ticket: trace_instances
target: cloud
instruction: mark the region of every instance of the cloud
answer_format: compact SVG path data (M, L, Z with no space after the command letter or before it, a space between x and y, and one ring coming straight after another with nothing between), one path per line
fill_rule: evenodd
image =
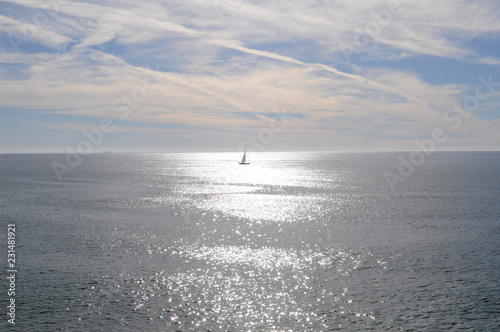
M477 62L481 64L492 65L500 65L500 59L492 57L484 57L477 59Z
M0 32L28 41L16 52L0 52L0 63L23 66L23 79L12 80L9 75L0 73L0 93L3 108L37 108L47 113L70 117L107 118L118 119L121 114L113 111L113 105L128 108L128 121L185 126L185 130L211 129L217 132L253 132L267 125L267 114L287 106L296 116L287 129L298 135L306 135L315 143L321 141L320 137L351 137L358 135L361 142L368 136L407 138L424 134L431 128L442 123L442 112L475 88L461 81L437 84L424 79L417 62L405 69L393 64L403 59L409 62L424 56L452 59L466 66L483 65L494 67L500 60L478 45L486 40L496 40L500 25L498 5L493 1L439 1L401 2L400 8L391 7L391 1L250 1L228 0L212 2L196 0L162 2L154 1L93 2L61 1L52 4L31 0L9 1L29 11L29 16L0 16ZM498 124L475 115L461 130L480 136L494 131ZM496 107L497 96L481 104L481 109ZM32 17L41 12L48 20L37 23ZM160 83L152 89L145 81ZM62 124L50 128L62 130ZM38 46L49 47L51 52Z
M42 26L17 20L1 15L0 16L0 31L7 33L10 37L13 44L32 42L36 42L51 48L58 50L62 50L67 43L74 42L74 40L68 37L46 29Z

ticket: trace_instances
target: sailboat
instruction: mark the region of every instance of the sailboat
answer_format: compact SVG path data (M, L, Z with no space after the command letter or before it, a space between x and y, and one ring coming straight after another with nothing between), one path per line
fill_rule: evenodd
M246 149L243 156L243 157L241 161L241 162L238 163L241 165L248 165L251 163L247 162L246 161Z

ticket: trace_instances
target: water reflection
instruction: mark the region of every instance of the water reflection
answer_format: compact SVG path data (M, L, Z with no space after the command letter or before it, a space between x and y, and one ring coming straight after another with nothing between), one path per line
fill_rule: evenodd
M261 193L246 194L220 195L211 197L200 202L200 208L212 211L219 211L225 214L235 217L259 221L291 222L318 219L326 212L325 205L320 203L325 200L320 197L313 197L269 194ZM336 206L331 206L328 208L333 208Z
M268 247L258 248L231 246L193 246L188 245L169 248L165 254L182 259L189 269L173 273L167 268L148 278L125 280L124 287L131 286L134 297L134 306L136 311L146 311L155 319L180 330L225 329L229 326L236 330L244 329L274 331L281 331L314 328L318 330L329 328L343 321L369 321L374 319L373 313L355 304L349 288L349 278L355 270L367 264L372 264L373 258L368 251L355 253L337 248L332 248L324 251L300 250ZM326 284L330 287L321 287Z

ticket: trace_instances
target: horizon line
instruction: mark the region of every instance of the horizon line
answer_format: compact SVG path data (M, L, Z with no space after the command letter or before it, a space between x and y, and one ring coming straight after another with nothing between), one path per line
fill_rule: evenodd
M397 153L419 151L418 149L408 150L268 150L262 151L250 150L246 149L249 153L284 153L288 152L299 153L308 153L312 152L323 153ZM167 154L212 153L243 153L245 150L237 151L161 151L119 151L105 150L107 151L92 152L84 156L92 155L113 154ZM27 151L29 152L0 152L0 155L10 155L33 154L68 154L68 152L51 152L47 151L41 152ZM496 150L468 150L448 149L446 150L438 150L432 151L432 153L443 152L500 152L500 149Z

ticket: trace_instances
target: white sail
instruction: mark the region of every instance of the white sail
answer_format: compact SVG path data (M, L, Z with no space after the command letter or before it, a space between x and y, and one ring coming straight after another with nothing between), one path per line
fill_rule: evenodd
M243 156L243 157L241 161L240 163L239 161L239 164L244 165L249 165L250 163L246 161L246 149Z

